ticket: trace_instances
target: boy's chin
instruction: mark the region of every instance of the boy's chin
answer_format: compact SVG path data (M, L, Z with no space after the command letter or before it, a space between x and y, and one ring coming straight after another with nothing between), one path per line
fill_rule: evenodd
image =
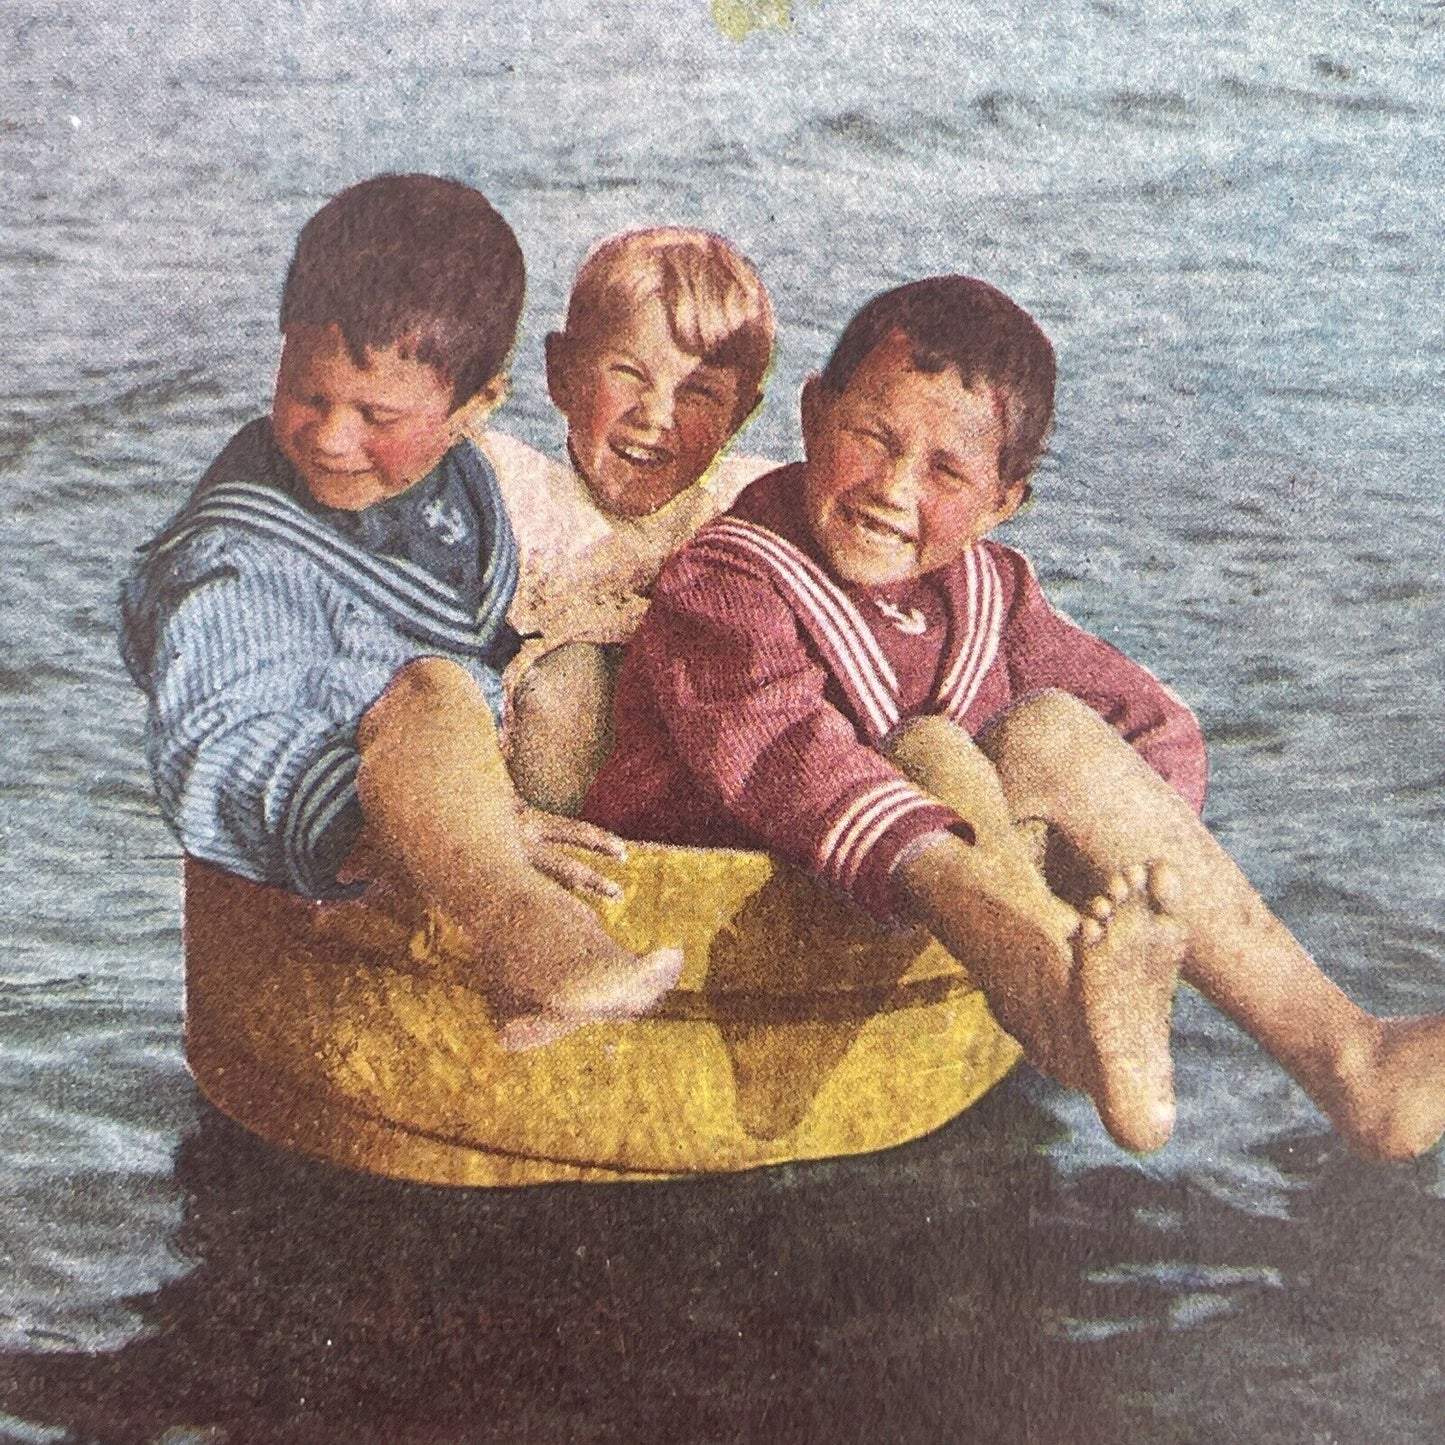
M858 587L875 588L898 586L915 580L922 572L919 556L911 549L876 549L870 546L852 547L825 546L824 553L830 572L841 581Z
M594 500L603 510L614 516L633 519L649 516L665 507L693 483L684 478L647 476L640 478L604 474L596 478L578 471Z
M349 511L362 510L406 488L399 486L390 488L372 472L345 473L309 471L298 468L298 472L313 500L334 510Z
M855 569L848 572L837 570L837 575L848 584L865 589L875 590L902 587L914 581L923 574L917 568L899 569Z

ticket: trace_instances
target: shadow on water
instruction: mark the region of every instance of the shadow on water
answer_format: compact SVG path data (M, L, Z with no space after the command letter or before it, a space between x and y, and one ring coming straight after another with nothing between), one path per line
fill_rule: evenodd
M1055 1126L1017 1087L1006 1085L944 1131L886 1155L678 1184L453 1192L350 1174L268 1147L209 1110L182 1146L176 1170L188 1204L179 1246L196 1264L190 1275L137 1303L148 1332L112 1354L0 1357L0 1412L44 1428L8 1438L130 1442L811 1441L1095 1442L1440 1438L1445 1430L1438 1351L1445 1211L1420 1191L1421 1171L1371 1169L1343 1158L1328 1142L1304 1140L1277 1160L1301 1191L1292 1221L1243 1216L1185 1183L1163 1183L1126 1167L1062 1184L1043 1147Z
M184 1425L200 1440L313 1441L940 1439L965 1420L978 1439L1107 1439L1108 1387L1071 1352L1050 1349L1041 1308L1080 1267L1030 1225L1025 1199L1042 1197L1049 1165L1037 1149L1052 1125L1012 1093L989 1100L931 1139L878 1157L673 1184L454 1192L353 1175L268 1147L209 1110L176 1161L188 1208L179 1246L197 1265L186 1278L137 1303L149 1333L110 1355L14 1356L0 1363L0 1411L108 1443L152 1441Z

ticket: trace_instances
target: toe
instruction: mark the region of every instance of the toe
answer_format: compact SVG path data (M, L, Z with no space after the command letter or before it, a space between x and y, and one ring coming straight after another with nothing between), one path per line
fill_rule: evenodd
M1148 871L1143 864L1134 864L1127 868L1123 875L1130 889L1137 892L1145 888L1149 877Z
M1176 868L1168 862L1154 862L1148 870L1148 893L1156 909L1165 912L1173 912L1178 906L1182 891L1182 881Z
M1092 918L1104 922L1110 919L1114 911L1114 903L1108 896L1099 895L1090 900L1085 911Z
M684 964L684 950L679 947L663 947L655 950L644 958L646 979L661 993L669 991L677 986Z
M1172 1099L1159 1098L1140 1106L1136 1114L1131 1114L1127 1119L1105 1120L1106 1125L1117 1143L1134 1153L1142 1154L1151 1153L1166 1144L1172 1135L1176 1120L1176 1108Z

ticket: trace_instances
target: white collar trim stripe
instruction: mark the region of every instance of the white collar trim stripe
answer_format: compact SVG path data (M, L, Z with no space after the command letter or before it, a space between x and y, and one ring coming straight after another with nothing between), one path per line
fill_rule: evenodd
M175 529L156 544L153 555L161 556L211 525L230 524L259 535L293 544L326 570L339 575L364 596L390 614L401 616L414 631L464 653L488 653L495 639L491 635L511 598L495 584L516 573L515 545L508 549L510 560L494 553L486 572L482 606L475 617L462 607L456 593L419 568L400 559L382 558L352 544L311 517L296 501L272 487L238 481L215 485Z
M725 516L698 539L701 543L726 542L762 558L785 585L835 653L842 680L857 700L860 711L879 738L885 737L900 721L897 676L856 605L818 565L790 541L761 526ZM955 620L954 635L957 650L933 699L953 722L961 723L999 651L1003 620L1002 587L995 561L984 547L976 544L964 557L967 596L966 615Z
M876 735L884 737L899 723L898 685L896 675L872 632L851 600L823 571L794 544L763 527L729 517L716 522L698 541L727 543L760 557L810 616L834 652L844 681L857 699Z
M996 565L985 549L976 545L965 557L968 613L965 627L958 629L959 650L937 695L952 721L960 723L974 700L981 684L996 658L1002 631L1002 591Z

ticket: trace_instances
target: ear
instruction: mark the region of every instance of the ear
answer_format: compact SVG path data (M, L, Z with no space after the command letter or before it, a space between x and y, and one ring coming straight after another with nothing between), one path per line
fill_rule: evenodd
M1013 517L1030 497L1032 492L1031 486L1026 478L1008 484L1002 488L995 526L1000 525Z
M817 435L825 411L831 399L823 388L820 374L814 373L808 377L804 384L801 395L801 420L805 458L813 452L813 440Z
M454 409L449 420L453 431L456 436L479 429L491 412L505 400L509 393L509 380L506 372L499 372L488 381L475 393Z
M575 345L565 332L554 331L547 334L544 344L546 377L548 392L554 406L564 415L570 415L573 389Z

